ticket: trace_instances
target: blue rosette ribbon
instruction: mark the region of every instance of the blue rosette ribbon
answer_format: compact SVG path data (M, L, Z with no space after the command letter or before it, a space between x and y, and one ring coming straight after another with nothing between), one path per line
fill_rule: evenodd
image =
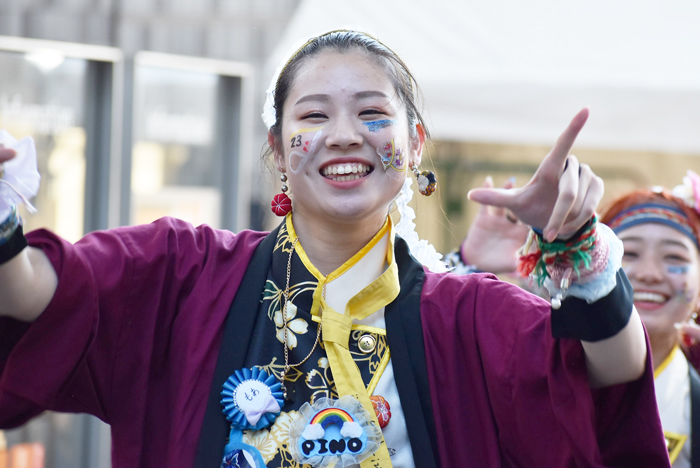
M225 382L221 394L224 415L231 424L231 430L228 443L224 450L224 458L220 468L264 468L265 464L259 451L254 447L242 442L242 431L247 430L257 431L267 427L272 424L280 413L284 400L280 382L273 376L268 375L264 370L253 367L235 371Z

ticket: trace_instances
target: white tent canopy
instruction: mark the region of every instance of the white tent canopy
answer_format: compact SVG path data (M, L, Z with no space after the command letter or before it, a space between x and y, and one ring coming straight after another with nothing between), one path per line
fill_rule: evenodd
M689 0L668 1L632 0L589 0L585 2L494 0L430 0L302 0L267 66L267 79L292 50L313 34L349 26L372 33L402 57L416 77L425 97L425 113L434 139L523 144L551 144L577 110L589 104L592 115L577 145L602 148L700 153L700 2Z

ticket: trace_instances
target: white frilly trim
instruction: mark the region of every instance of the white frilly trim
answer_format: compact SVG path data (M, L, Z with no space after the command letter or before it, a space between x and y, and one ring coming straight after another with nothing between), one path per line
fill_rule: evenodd
M411 254L414 258L433 272L439 273L449 271L446 265L442 260L442 254L438 253L434 247L426 240L420 239L415 229L416 227L414 220L416 216L414 211L408 204L411 200L413 196L413 192L411 188L412 182L411 178L407 177L401 190L395 200L400 217L399 221L395 227L395 233L405 240L408 245Z
M616 287L616 273L621 267L621 262L624 251L623 243L607 225L599 222L596 227L597 231L596 235L604 237L609 246L609 251L608 262L605 270L592 280L588 280L584 283L580 283L572 282L568 289L563 291L557 287L552 279L547 277L544 282L544 286L548 291L551 297L555 297L561 293L563 298L570 296L576 297L587 301L587 303L592 303L608 295Z
M37 194L40 183L40 175L37 169L37 158L35 145L32 137L26 137L18 141L5 130L0 129L0 142L5 148L14 149L17 153L15 157L3 164L4 175L0 181L0 221L4 220L11 214L13 206L24 204L30 213L36 212L36 208L28 201Z

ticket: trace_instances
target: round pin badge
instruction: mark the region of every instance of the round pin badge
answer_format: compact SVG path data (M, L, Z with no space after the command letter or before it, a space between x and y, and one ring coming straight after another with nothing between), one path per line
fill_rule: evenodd
M241 430L249 429L258 430L272 424L280 412L283 405L283 395L280 382L273 376L268 375L266 371L254 367L235 371L223 385L222 398L221 402L224 407L224 413L227 419Z

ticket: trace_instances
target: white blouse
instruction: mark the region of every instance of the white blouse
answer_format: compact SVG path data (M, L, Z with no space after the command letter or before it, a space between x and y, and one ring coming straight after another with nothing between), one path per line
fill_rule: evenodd
M667 438L680 435L687 437L682 443L682 448L673 464L673 468L691 468L691 403L689 369L687 361L682 351L676 346L655 373L655 389L657 402L663 430Z

